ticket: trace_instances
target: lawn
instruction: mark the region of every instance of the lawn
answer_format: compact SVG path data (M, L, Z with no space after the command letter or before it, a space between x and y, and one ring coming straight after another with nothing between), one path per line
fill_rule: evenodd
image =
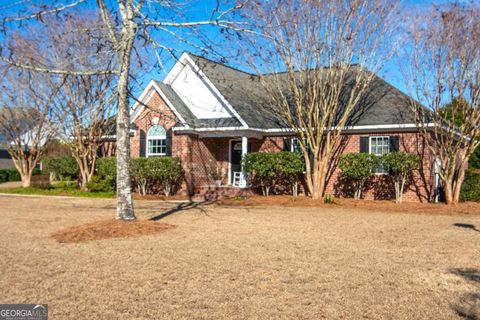
M55 187L49 188L29 187L25 188L21 187L17 187L13 188L1 188L0 193L16 194L25 195L38 195L61 196L70 196L90 198L113 198L115 194L112 192L93 192L83 191L78 189L72 188L67 188Z
M187 210L175 211L176 204L153 201L137 201L136 207L139 218L163 217L160 221L174 227L154 234L130 238L117 238L74 243L61 243L49 238L52 234L69 227L114 217L115 205L112 199L81 199L25 198L0 196L0 255L0 302L5 303L49 303L50 319L282 319L462 319L477 319L480 315L480 215L395 213L369 209L340 207L236 207L214 205L186 206Z

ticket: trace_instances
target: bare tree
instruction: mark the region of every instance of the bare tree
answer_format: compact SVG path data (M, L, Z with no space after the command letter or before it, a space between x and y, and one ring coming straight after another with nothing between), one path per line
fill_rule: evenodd
M129 95L132 57L137 39L143 39L147 44L151 44L156 51L159 65L163 67L161 51L166 52L174 56L175 46L162 43L168 37L176 42L182 42L207 51L209 46L203 46L203 42L191 41L188 37L182 36L182 30L195 30L202 26L215 26L227 28L238 27L227 19L230 14L242 7L242 3L227 7L220 5L219 0L206 20L193 20L183 13L187 4L168 0L163 1L149 0L119 0L112 2L97 0L99 11L104 23L102 28L107 34L113 46L117 63L114 69L95 68L78 70L70 67L63 68L53 63L47 66L36 66L24 61L18 61L7 56L0 56L0 60L17 67L39 72L69 75L84 75L117 74L117 86L116 90L117 100L116 134L117 168L117 218L126 221L135 219L131 189L130 168L130 152L129 129L130 122L129 109ZM44 20L48 15L60 13L86 1L79 0L68 4L57 4L53 7L38 6L34 13L3 17L3 26L33 19Z
M413 17L410 27L411 44L408 48L409 66L403 70L408 87L415 100L412 99L412 107L417 113L418 124L430 152L434 158L439 160L439 174L443 187L447 204L454 204L458 203L465 172L470 158L480 143L480 7L476 5L463 5L456 3L450 5L430 8L427 14L423 13L421 17Z
M49 85L54 88L60 85L57 96L53 97L52 109L54 118L57 124L59 138L68 145L78 165L79 171L79 181L81 189L87 189L87 185L95 173L95 167L99 152L105 140L105 136L114 135L114 117L113 117L115 97L114 91L115 79L114 75L55 75L50 77ZM59 21L50 21L46 23L48 36L49 50L48 54L52 55L64 65L74 66L78 69L91 68L96 65L102 65L106 70L115 64L115 56L112 51L112 46L106 35L101 28L101 19L93 14L86 13L71 18L59 25Z
M44 86L45 77L38 74L33 74L26 72L20 74L14 73L10 70L9 75L4 77L0 99L0 133L5 137L7 151L11 155L13 162L21 177L23 187L29 187L31 183L31 179L33 171L43 156L50 141L54 133L54 129L50 120L50 109L51 97L54 93Z
M395 52L393 19L397 1L371 0L317 0L280 0L275 2L255 3L249 7L247 18L256 22L255 32L250 32L251 47L245 49L250 53L249 64L260 73L260 80L268 94L269 104L278 110L296 134L306 162L306 180L309 193L314 199L324 195L330 163L334 162L344 128L350 124L352 113L380 69Z

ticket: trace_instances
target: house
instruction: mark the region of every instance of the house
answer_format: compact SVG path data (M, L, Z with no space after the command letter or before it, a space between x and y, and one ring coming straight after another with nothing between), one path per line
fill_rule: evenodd
M180 158L185 174L185 181L180 191L187 193L199 193L214 188L213 172L220 172L222 184L235 194L248 186L241 167L242 156L249 152L276 152L284 150L292 151L295 147L295 136L275 110L258 104L266 94L256 76L216 62L185 52L170 71L162 82L152 80L143 91L131 110L131 119L134 132L131 138L131 157L174 156ZM404 195L405 201L427 201L432 199L434 175L432 168L433 161L426 151L416 125L414 115L408 106L408 97L379 77L375 77L367 95L362 100L359 110L355 111L348 126L344 131L344 139L341 152L369 152L378 155L397 150L419 154L422 158L421 168L416 172ZM370 187L364 196L368 199L389 199L393 197L393 187L388 176L379 169ZM332 164L326 193L342 196L349 192L349 185L342 180L339 170Z

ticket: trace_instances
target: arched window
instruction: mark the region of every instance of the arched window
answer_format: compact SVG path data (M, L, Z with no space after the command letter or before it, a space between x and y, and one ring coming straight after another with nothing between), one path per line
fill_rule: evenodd
M162 156L166 155L166 145L167 147L166 138L166 132L164 128L157 125L152 127L148 130L147 137L147 156Z

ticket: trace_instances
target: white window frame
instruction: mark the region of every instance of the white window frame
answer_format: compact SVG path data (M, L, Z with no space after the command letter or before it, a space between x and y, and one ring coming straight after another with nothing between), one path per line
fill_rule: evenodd
M384 139L386 138L387 140L387 147L388 149L387 153L390 153L390 136L369 136L369 153L377 156L381 156L385 154L383 154L381 155L372 153L372 140L381 138ZM384 170L383 166L379 167L374 170L374 174L379 175L384 175L388 174L388 172Z
M153 125L155 126L150 127L148 131L147 130L146 144L146 157L155 156L166 156L167 141L166 132L166 131L162 126L158 125ZM164 140L165 146L165 152L163 153L152 153L150 152L149 143L150 140ZM165 134L163 135L158 135L150 136L150 131L156 127L159 126L163 128L165 132Z

